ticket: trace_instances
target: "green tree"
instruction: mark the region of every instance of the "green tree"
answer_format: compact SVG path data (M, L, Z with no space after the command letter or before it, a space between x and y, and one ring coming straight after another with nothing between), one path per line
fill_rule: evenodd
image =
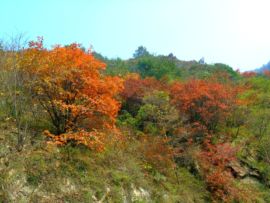
M176 127L180 125L180 121L179 119L178 112L175 107L171 105L169 100L169 96L166 92L160 91L155 91L151 94L147 95L143 98L143 104L140 108L138 113L136 117L139 129L146 133L156 135L161 135L163 136L172 135L172 134Z
M131 66L131 71L139 73L143 78L148 77L154 77L157 79L168 78L166 79L172 80L180 77L181 75L181 71L177 66L174 60L172 60L168 57L164 56L150 56L152 55L148 56L140 57L137 62L132 68Z
M146 48L147 47L141 46L140 45L134 53L133 56L134 58L138 58L143 56L147 56L150 55Z

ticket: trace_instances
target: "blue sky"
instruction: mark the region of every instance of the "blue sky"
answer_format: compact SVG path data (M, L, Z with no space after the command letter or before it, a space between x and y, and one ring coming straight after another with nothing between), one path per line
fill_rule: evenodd
M66 44L74 42L82 43L86 47L93 46L94 50L111 58L120 57L125 59L131 57L135 49L140 45L146 46L149 51L158 54L167 54L172 53L182 60L198 60L204 56L207 63L222 62L242 71L256 68L270 61L270 29L269 25L270 15L270 0L265 0L0 0L0 37L5 39L22 32L29 39L33 39L37 36L43 36L47 47L56 44Z

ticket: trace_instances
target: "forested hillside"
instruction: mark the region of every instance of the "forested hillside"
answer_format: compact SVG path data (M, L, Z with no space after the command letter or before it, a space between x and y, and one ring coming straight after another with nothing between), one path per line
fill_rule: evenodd
M171 54L165 55L156 55L149 53L145 47L139 47L130 60L110 59L84 48L76 43L64 46L57 45L47 49L43 45L43 38L39 37L36 41L31 41L23 48L18 42L10 44L1 42L0 54L0 202L126 202L164 202L170 203L221 202L244 203L252 202L265 203L270 202L270 80L269 72L258 74L254 72L241 73L224 64L208 64L203 61L183 61Z

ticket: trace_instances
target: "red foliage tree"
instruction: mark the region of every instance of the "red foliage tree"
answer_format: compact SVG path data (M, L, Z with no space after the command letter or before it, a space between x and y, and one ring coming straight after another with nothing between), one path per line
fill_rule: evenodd
M139 75L135 74L131 74L126 77L126 78L124 82L124 88L121 94L122 97L125 102L124 103L124 108L134 115L135 115L137 111L142 103L143 97L148 93L150 93L156 90L165 90L166 88L166 84L162 83L154 78L149 78L141 79Z
M266 77L270 77L270 70L264 70L263 73Z
M248 78L256 76L258 74L254 71L246 71L240 74L242 75L242 76L246 78Z
M202 176L203 176L206 182L208 189L211 193L212 198L214 202L232 202L236 201L245 202L255 199L257 194L254 193L255 192L253 188L245 187L240 188L236 185L235 180L230 167L229 168L230 163L237 160L236 156L237 148L233 147L230 143L226 143L212 144L209 138L204 143L204 149L199 153L198 158L202 172ZM249 192L254 192L252 197Z
M161 173L165 173L169 169L173 169L175 166L173 157L174 155L174 151L172 147L168 144L170 140L168 138L155 136L156 137L150 136L142 136L140 140L141 144L139 149L143 156L144 161L156 170L157 170Z
M195 80L189 80L188 82L182 83L178 82L174 83L171 87L171 92L172 102L178 109L180 113L186 115L186 123L191 125L192 129L196 135L196 133L203 135L214 132L217 130L217 125L225 121L232 109L235 104L237 104L237 94L239 90L238 88L234 88L231 84L223 84L215 81Z

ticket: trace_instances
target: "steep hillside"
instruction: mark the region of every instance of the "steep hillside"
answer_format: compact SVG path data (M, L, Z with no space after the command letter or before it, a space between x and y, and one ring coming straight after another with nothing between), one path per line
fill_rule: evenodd
M270 141L269 137L270 121L270 80L268 74L241 74L225 64L208 64L194 61L188 62L179 60L171 54L167 56L154 56L141 47L130 60L109 59L84 50L80 45L75 43L67 46L56 46L51 49L44 48L42 37L30 42L26 49L1 49L0 54L0 202L86 202L121 202L125 203L138 202L179 202L184 203L213 202L250 203L257 202L266 203L270 201Z

